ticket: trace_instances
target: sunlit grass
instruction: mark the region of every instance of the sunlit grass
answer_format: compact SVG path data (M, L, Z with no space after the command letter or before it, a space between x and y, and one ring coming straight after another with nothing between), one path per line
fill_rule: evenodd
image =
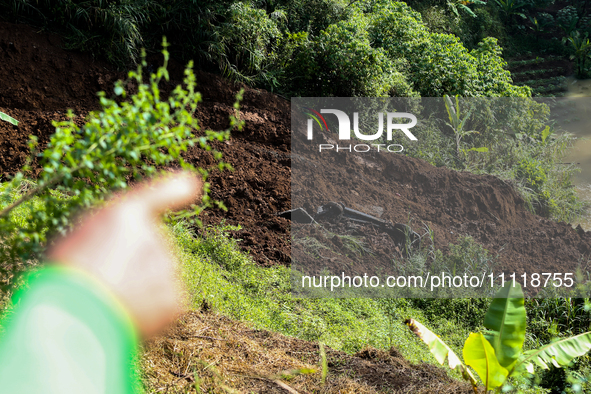
M290 268L279 265L268 268L258 267L248 255L240 251L235 241L228 236L226 227L209 228L205 237L195 237L185 224L178 223L171 229L178 246L177 252L182 263L184 277L191 299L192 306L197 309L212 309L236 319L250 322L256 327L270 330L307 340L322 342L332 348L352 353L368 346L385 349L396 346L406 358L413 362L429 360L429 351L413 337L403 322L406 317L420 318L437 328L454 346L461 347L461 338L469 331L451 320L441 319L436 321L429 319L407 299L329 298L297 298L291 295ZM234 262L228 266L227 261Z

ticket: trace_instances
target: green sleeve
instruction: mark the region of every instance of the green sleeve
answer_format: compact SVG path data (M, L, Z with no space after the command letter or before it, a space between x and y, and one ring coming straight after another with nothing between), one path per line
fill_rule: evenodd
M0 393L54 394L77 393L92 394L96 393L121 394L141 393L141 387L136 368L137 346L138 342L135 328L129 317L113 296L93 279L72 268L49 266L27 276L25 284L13 297L14 308L4 316L0 341Z

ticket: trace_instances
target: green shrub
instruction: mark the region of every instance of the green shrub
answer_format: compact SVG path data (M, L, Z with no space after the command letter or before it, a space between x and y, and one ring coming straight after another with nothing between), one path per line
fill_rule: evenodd
M366 19L359 16L355 19L329 26L326 30L322 31L312 47L314 52L307 55L314 59L314 66L312 70L315 76L314 95L325 96L360 96L379 97L393 95L410 95L410 90L403 77L394 67L395 63L388 58L382 49L373 48L370 43L369 36L366 30Z
M579 19L578 13L576 7L572 6L573 5L569 5L557 11L556 18L556 22L559 27L563 30L566 35L568 35L575 30L577 23Z
M279 9L285 12L287 19L287 25L289 32L294 33L304 32L316 37L321 31L325 30L331 25L348 19L354 12L355 8L350 6L351 1L335 0L279 0L275 2L268 2L266 11L270 14L273 11ZM272 3L274 8L269 8Z
M492 255L491 257L488 251L479 244L470 236L458 238L458 244L449 244L449 254L441 258L441 261L435 263L434 272L446 271L453 275L461 275L465 274L472 275L480 275L485 272L488 274L494 272L495 261Z
M471 32L473 30L473 37L474 41L480 41L487 37L493 37L504 43L507 37L505 27L501 21L495 9L487 7L477 7L474 11L477 16L478 17L470 19L467 22Z
M264 10L254 8L246 3L237 2L231 5L225 17L225 21L213 29L215 44L210 47L216 62L226 77L250 83L263 81L270 66L275 61L273 53L276 47L277 41L282 37L275 20L267 16Z
M532 158L523 158L518 164L516 170L517 176L525 181L526 186L537 192L539 192L544 184L547 180L547 169L543 168L545 167L544 163Z
M201 97L195 90L195 78L190 65L185 72L184 85L176 87L166 99L162 97L157 85L163 79L169 80L166 65L168 53L164 51L165 65L145 81L142 66L129 74L129 84L134 84L138 92L128 97L125 88L128 83L119 80L114 87L115 98L109 100L104 92L100 94L101 111L91 113L86 124L78 128L70 111L68 121L54 122L57 131L50 138L46 148L39 155L39 165L43 168L34 182L25 180L29 167L16 174L4 191L4 205L0 211L0 230L2 245L0 249L1 291L9 286L15 273L28 263L39 258L45 247L48 235L63 233L70 227L72 218L78 210L99 204L113 191L126 188L129 180L153 175L161 168L175 164L187 170L198 172L196 168L183 160L182 155L191 145L211 152L220 169L228 167L221 159L221 153L211 149L210 141L227 139L231 130L216 132L207 130L194 134L199 127L194 114ZM38 199L38 209L29 211L26 221L15 221L16 209L34 197ZM191 218L213 203L207 195L210 187L205 184L206 194L200 206L193 206L191 211L184 213L184 217ZM36 147L36 139L31 137L31 150ZM230 129L240 125L232 118ZM207 169L199 169L203 176L207 176ZM62 199L63 194L70 198Z
M479 96L518 96L525 97L531 95L528 87L517 87L512 84L510 73L503 68L507 65L501 56L501 50L494 38L486 38L474 51L468 51L461 43L457 37L448 34L430 33L423 24L419 14L403 3L392 3L370 16L371 23L369 27L370 36L375 45L383 48L391 59L405 58L408 62L407 74L414 87L422 96L433 97L440 97L446 94L468 97Z
M280 71L284 83L283 89L286 93L295 95L300 94L306 96L313 96L319 82L316 73L317 68L316 61L314 57L314 44L307 32L292 33L286 32L278 46L276 57L277 61L274 69Z

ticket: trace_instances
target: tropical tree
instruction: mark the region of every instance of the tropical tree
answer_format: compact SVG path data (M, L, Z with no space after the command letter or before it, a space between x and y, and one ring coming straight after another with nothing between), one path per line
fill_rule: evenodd
M577 76L581 78L587 75L586 63L591 53L591 42L586 32L583 36L579 31L571 32L569 36L563 38L563 43L567 43L573 50L574 54L570 57L576 61L577 69Z

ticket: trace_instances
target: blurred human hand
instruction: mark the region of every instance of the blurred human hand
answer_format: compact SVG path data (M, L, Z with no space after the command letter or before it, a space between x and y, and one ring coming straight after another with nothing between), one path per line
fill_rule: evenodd
M58 240L48 253L48 258L57 263L80 269L90 274L110 289L128 311L143 336L147 337L156 333L175 318L180 311L181 293L175 278L174 256L158 227L160 215L168 209L180 208L198 200L202 192L202 182L192 175L185 173L173 173L166 177L142 184L125 194L115 198L97 213L86 214L81 223L73 232Z

